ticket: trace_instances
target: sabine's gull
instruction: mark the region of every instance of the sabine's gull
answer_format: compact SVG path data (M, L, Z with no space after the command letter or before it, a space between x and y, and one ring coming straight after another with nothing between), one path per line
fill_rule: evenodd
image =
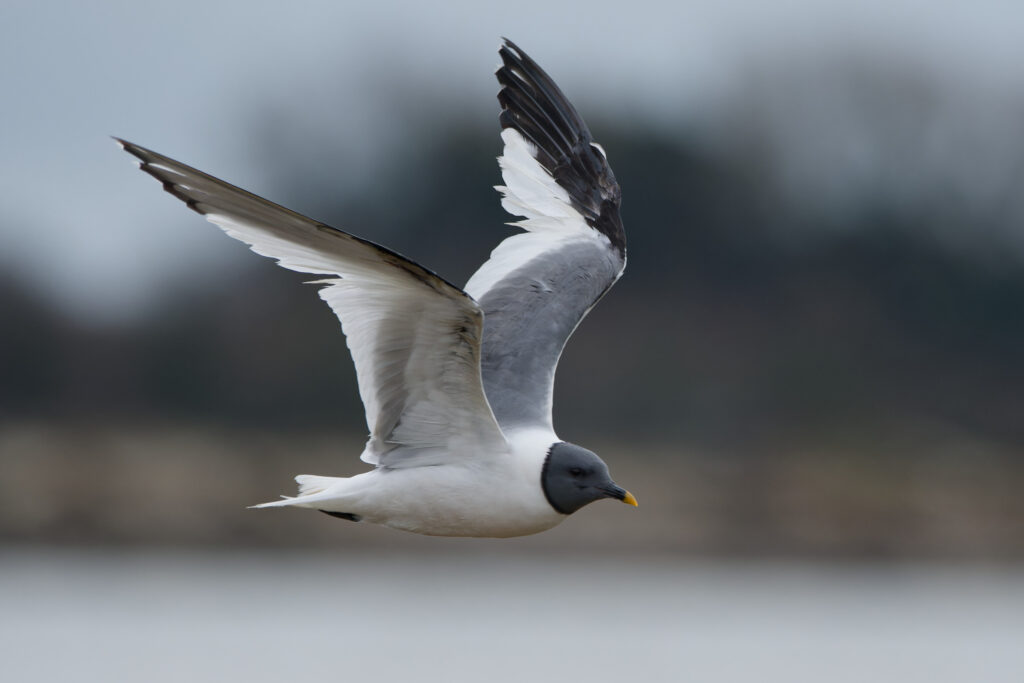
M506 39L499 49L502 65L497 69L503 149L499 162L504 185L499 187L503 209L523 219L513 224L525 230L502 241L462 289L393 251L294 212L143 147L115 138L165 190L256 252L291 270L321 275L319 295L338 316L354 362L370 435L360 458L376 468L350 478L298 475L299 495L254 507L292 506L316 509L347 520L370 522L424 535L510 537L548 530L588 503L608 497L636 506L634 496L614 483L604 462L595 453L557 438L551 421L554 372L565 343L579 323L622 274L626 261L625 238L619 212L621 193L602 147L593 141L589 128L550 77L522 50Z

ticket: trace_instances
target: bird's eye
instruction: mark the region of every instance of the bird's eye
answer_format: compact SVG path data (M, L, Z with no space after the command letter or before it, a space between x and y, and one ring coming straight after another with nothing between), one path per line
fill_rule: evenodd
M583 472L582 468L578 467L574 467L570 469L570 474L573 476L579 476L583 474Z

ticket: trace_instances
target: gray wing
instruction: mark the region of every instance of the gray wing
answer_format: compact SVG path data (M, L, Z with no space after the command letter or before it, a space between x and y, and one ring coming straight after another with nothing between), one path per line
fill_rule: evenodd
M485 314L481 361L484 390L502 429L539 426L552 429L552 398L555 369L565 343L585 315L617 280L625 266L625 238L619 213L620 190L601 147L594 142L585 123L548 75L520 49L507 40L499 51L503 62L496 75L503 88L500 92L502 135L505 145L499 161L505 185L501 187L503 208L525 219L515 224L527 231L504 240L468 283L465 290L481 304Z
M421 266L385 248L313 220L138 145L118 140L122 147L139 160L141 169L161 182L166 190L259 254L275 258L281 266L295 271L330 275L319 294L339 317L356 367L359 388L371 434L362 458L369 462L390 468L441 464L454 458L501 453L505 441L484 396L479 367L482 318L479 306L462 291Z

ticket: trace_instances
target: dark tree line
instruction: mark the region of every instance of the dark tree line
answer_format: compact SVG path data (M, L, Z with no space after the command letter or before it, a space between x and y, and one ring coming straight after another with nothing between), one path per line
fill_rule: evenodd
M654 132L600 127L625 194L623 211L630 248L628 274L579 329L564 356L557 385L556 420L567 439L573 432L746 443L798 433L928 429L935 427L1024 444L1024 267L1020 259L989 260L941 245L917 226L937 219L967 232L978 228L944 204L907 213L869 205L852 214L834 216L835 226L805 229L812 239L794 240L781 236L806 217L778 200L751 160L715 153ZM290 429L324 428L365 429L350 361L335 319L300 277L251 256L221 274L207 274L154 303L152 315L131 326L89 328L72 322L44 304L22 282L0 276L0 417L87 420L188 420ZM495 132L454 125L436 130L432 148L394 165L375 196L303 198L295 208L393 247L461 283L508 231L491 185L501 182L492 158L498 153ZM275 152L283 204L299 195L302 176L319 171Z

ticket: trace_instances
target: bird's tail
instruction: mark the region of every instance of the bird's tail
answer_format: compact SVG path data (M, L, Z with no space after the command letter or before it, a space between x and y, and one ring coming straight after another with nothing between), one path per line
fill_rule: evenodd
M295 477L299 490L298 496L292 497L284 496L279 500L251 506L257 508L288 506L307 507L317 507L313 504L334 496L330 492L331 486L344 479L341 478L302 474Z
M338 482L341 478L302 474L295 477L299 490L299 496L310 496L325 492L334 484Z

